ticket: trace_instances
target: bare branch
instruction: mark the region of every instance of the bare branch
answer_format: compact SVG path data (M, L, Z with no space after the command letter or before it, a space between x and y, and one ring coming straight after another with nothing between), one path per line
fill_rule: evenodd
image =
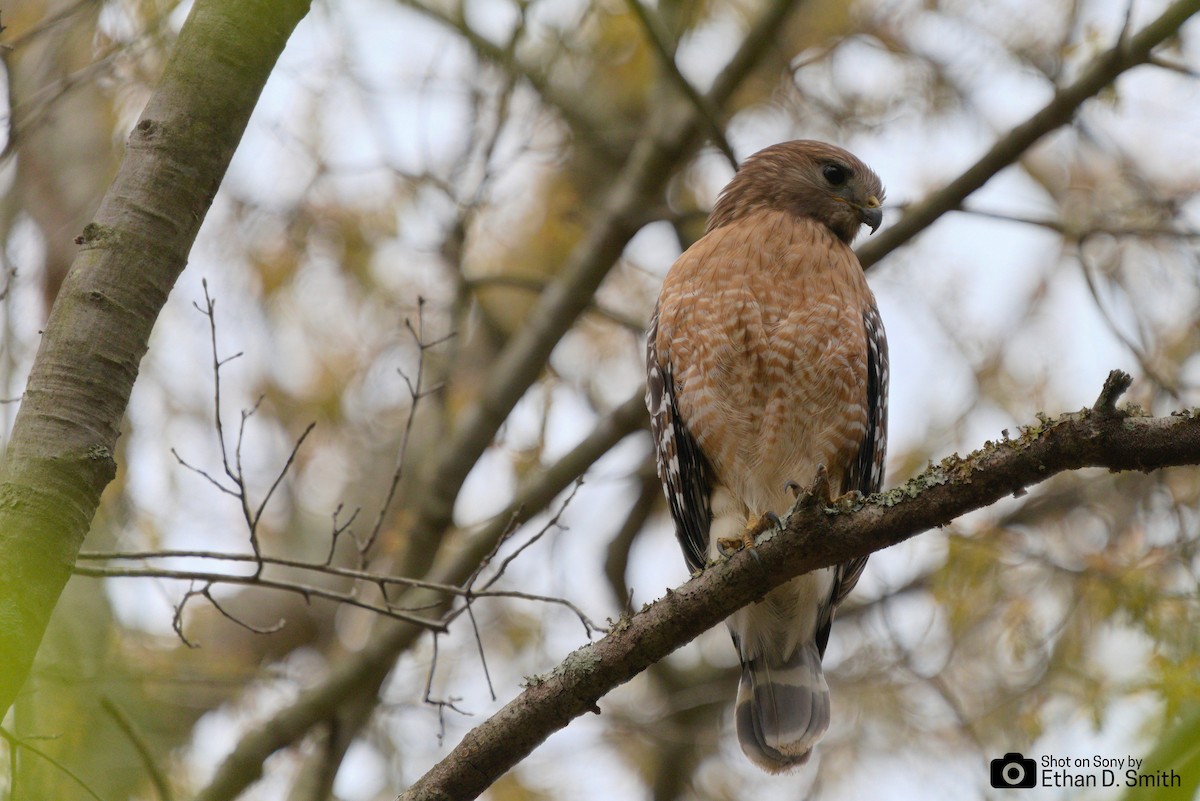
M258 527L266 506L291 468L303 443L316 426L311 422L294 443L288 457L256 508L252 508L246 484L242 457L247 422L260 408L265 396L260 395L252 407L241 411L234 453L231 461L226 440L221 405L221 368L244 353L238 352L223 359L219 353L214 299L209 293L207 279L201 279L205 302L203 307L193 301L193 307L206 317L209 323L211 359L214 389L214 409L213 416L224 472L234 487L228 487L209 473L185 461L173 447L171 452L182 466L202 476L220 491L237 499L247 526L249 541L257 562L255 576L263 570L263 556L258 536ZM336 528L336 521L331 552L341 531Z
M425 629L398 621L379 629L363 649L339 662L325 680L306 691L295 702L244 735L214 775L209 785L196 795L196 801L226 801L236 797L262 774L262 765L271 754L300 740L315 726L327 720L351 698L377 692L399 654L408 649ZM449 560L434 567L429 580L446 585L460 585L467 582L513 520L524 521L551 502L604 453L645 424L646 412L639 391L601 420L591 434L558 461L528 483L520 496L488 525L473 534ZM411 607L439 604L441 609L449 609L451 599L421 587L410 587L400 602Z
M287 459L255 511L253 517L255 531L266 506L291 467L295 461L298 451L315 427L315 422L310 422L295 442Z
M240 488L228 488L216 478L209 473L202 469L189 463L179 454L175 448L171 448L170 452L181 466L201 476L221 492L227 494L236 498L240 498Z
M403 475L406 454L418 407L419 401L429 393L423 387L425 354L428 350L453 338L454 333L429 341L425 340L423 311L425 302L423 297L417 296L417 323L415 327L407 317L404 322L417 347L416 380L411 379L401 370L397 370L407 387L410 395L410 406L401 439L395 467L388 490L367 540L359 545L360 565L364 564L365 559L377 540Z
M205 300L204 308L193 302L193 307L206 317L209 323L211 360L214 379L214 424L221 453L223 466L227 476L240 485L238 476L234 471L229 458L223 426L223 420L221 412L221 393L220 370L225 364L242 356L243 352L239 352L223 359L219 355L215 311L215 300L210 296L206 277L201 279Z
M339 523L338 521L345 504L339 504L332 514L332 525L330 539L330 548L324 564L325 567L331 567L337 546L340 537L349 530L361 511L361 508L356 508L347 520L343 523Z
M79 561L144 560L175 558L198 558L306 570L325 575L356 580L377 587L386 600L380 604L371 603L350 592L340 592L298 582L264 578L258 574L241 575L212 572L145 567L129 568L75 566L74 574L95 578L154 578L177 581L202 582L206 588L219 584L255 587L301 595L307 600L317 598L350 605L388 617L415 623L434 630L443 630L476 600L504 598L562 606L578 617L589 637L607 628L596 623L577 605L566 598L506 589L475 589L471 587L472 578L461 586L334 566L325 563L310 563L264 556L197 551L157 551L153 552L80 552ZM467 605L446 615L440 620L413 614L419 611L435 608L442 602L423 601L419 606L387 601L386 588L401 587L425 590L452 598L463 598ZM205 596L225 617L230 617L205 590L190 590L176 609L176 620L181 620L183 605L194 596ZM261 630L235 619L238 624L260 633L271 633L280 629L279 625Z
M496 546L481 562L465 585L464 592L467 602L463 609L472 617L473 626L474 622L471 600L475 598L501 594L507 597L560 605L570 610L579 618L589 639L597 632L606 632L607 628L598 625L575 604L565 598L539 595L517 591L494 591L489 589L502 577L507 567L527 549L538 541L554 528L565 529L559 522L562 515L570 504L584 481L582 475L575 482L569 494L552 517L546 523L543 527L501 562L494 575L485 582L480 590L474 589L474 585L482 571L491 563L503 543L508 539L513 527L511 517L509 530L497 541ZM448 619L455 615L447 615Z
M1151 226L1112 226L1106 225L1091 227L1082 230L1069 227L1062 222L1051 218L1026 216L973 207L952 210L957 212L985 218L1035 226L1053 231L1067 238L1082 241L1087 238L1099 234L1117 237L1146 238L1159 238L1181 240L1200 239L1200 231L1188 229L1178 229L1167 225Z
M584 441L534 480L529 482L522 493L503 511L495 516L492 522L476 533L473 538L480 543L495 543L488 551L480 554L474 574L480 572L485 564L491 560L505 537L548 505L618 441L628 434L646 425L647 415L642 392L639 390L609 414Z
M438 709L439 728L437 737L439 745L443 742L445 734L445 711L448 709L464 716L471 716L471 713L457 707L455 703L463 699L450 696L444 699L435 699L432 695L432 686L438 662L438 637L435 633L432 639L432 655L423 698L423 702Z
M552 70L541 64L533 65L519 57L516 51L517 39L513 40L507 48L499 47L469 26L459 7L459 13L444 11L435 4L403 0L405 5L460 34L481 60L495 65L509 74L526 82L538 95L545 104L558 112L574 134L615 163L623 154L600 133L607 127L587 102L580 102L577 93L565 91L551 79Z
M205 586L201 593L222 616L241 627L255 634L270 634L278 632L286 625L286 621L282 619L269 626L261 627L255 626L239 618L228 611L220 604L212 594L211 584Z
M187 648L195 648L199 645L194 643L187 638L183 629L183 614L185 606L190 599L201 593L194 589L194 583L176 605L172 619L172 628L180 640Z
M240 413L240 419L235 452L236 480L241 490L239 497L249 532L249 537L252 548L256 555L261 555L257 533L258 520L251 510L248 494L245 488L245 475L242 464L242 452L245 439L245 428L248 419L256 413L265 396L260 395L253 406L249 410L243 409Z
M1149 60L1148 63L1160 68L1177 73L1186 77L1192 78L1196 78L1200 77L1200 73L1186 65L1165 58L1154 54Z
M872 553L1038 483L1061 471L1103 466L1111 470L1151 470L1173 465L1200 464L1200 409L1157 418L1126 410L1101 415L1089 409L1044 420L1023 430L1019 438L990 443L966 457L951 456L899 487L842 508L825 507L802 496L788 518L785 531L765 534L754 547L712 565L690 581L624 622L604 639L573 652L552 672L531 679L525 691L491 718L475 729L441 762L399 797L403 799L474 798L554 732L585 712L593 711L604 694L724 619L728 615L796 575ZM1119 376L1097 401L1102 408L1115 394Z
M149 745L127 713L108 696L100 698L100 705L135 748L158 795L160 801L173 801L173 795L167 776L155 759Z
M502 274L464 278L462 282L464 286L473 291L492 286L510 287L538 293L544 290L548 283L545 278L521 275ZM647 321L601 303L597 298L592 298L588 308L598 316L626 329L640 334L645 331Z
M413 542L403 573L422 574L435 553L434 542L452 522L454 502L470 469L529 386L537 379L558 342L587 307L602 281L642 222L648 198L655 198L687 153L693 149L702 120L695 106L664 102L647 121L625 164L598 205L598 211L554 281L542 293L525 326L512 337L494 362L476 402L465 415L424 481L409 536ZM727 66L720 72L705 100L713 107L721 108L768 49L772 37L798 5L790 0L776 0L754 25Z
M569 505L585 480L581 477L576 480L571 492L551 519L527 541L521 545L501 562L494 575L484 583L482 590L486 590L502 577L507 567L527 549L538 541L553 528L560 527L559 521L563 513ZM487 560L481 566L486 566Z
M221 584L258 587L301 595L307 599L318 598L356 607L432 630L442 631L446 626L437 620L411 614L392 604L375 604L365 601L353 594L300 583L266 578L259 572L247 575L238 575L210 572L173 570L161 568L127 568L91 567L76 565L73 572L77 575L99 578L153 578L204 583L204 588L188 590L176 610L176 630L181 632L183 607L190 598L198 595L206 597L219 611L224 612L208 593L210 586ZM257 568L272 562L266 558L260 559L250 556L218 555L221 559L253 562ZM317 564L307 565L295 563L288 566L300 566L337 574L335 570ZM439 587L451 595L462 595L464 591ZM278 628L270 628L259 633L270 633ZM189 647L193 645L179 633ZM253 630L253 627L238 621L243 626ZM384 580L379 577L369 576L376 581ZM396 578L395 583L409 583ZM164 555L187 555L183 553L172 554L168 553ZM492 595L505 594L498 591Z
M469 602L466 606L467 614L471 623L472 629L480 659L481 664L492 701L496 701L497 697L488 667L485 653L478 625L473 608Z
M715 145L726 158L732 168L736 171L738 167L738 160L721 127L716 109L697 90L680 71L675 59L674 52L675 48L669 42L670 36L663 26L662 21L656 13L648 9L638 0L626 0L626 4L639 20L663 68L671 79L695 108Z
M29 752L43 759L69 778L90 796L97 801L104 801L81 777L51 755L31 744L28 739L19 738L0 725L0 739L5 739L13 753L19 748ZM18 774L14 771L11 775L14 782Z
M1097 57L1075 82L1058 90L1050 102L999 140L973 165L944 187L910 208L901 220L858 249L858 256L865 270L894 250L905 244L948 211L958 209L966 198L1004 168L1017 161L1029 148L1046 134L1070 122L1078 108L1129 69L1150 62L1154 48L1175 34L1183 24L1200 9L1200 0L1177 0L1158 18L1131 37L1122 34L1112 48Z

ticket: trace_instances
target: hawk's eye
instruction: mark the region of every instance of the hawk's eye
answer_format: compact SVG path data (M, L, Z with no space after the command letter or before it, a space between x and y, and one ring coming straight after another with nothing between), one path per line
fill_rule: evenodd
M823 176L831 186L840 186L845 183L849 176L847 170L839 164L828 164L823 167L822 172Z

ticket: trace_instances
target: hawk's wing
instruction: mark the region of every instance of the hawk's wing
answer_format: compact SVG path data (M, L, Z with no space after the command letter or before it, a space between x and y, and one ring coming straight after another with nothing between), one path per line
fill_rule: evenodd
M646 401L650 414L651 430L654 441L659 475L662 481L680 544L689 568L694 571L703 568L707 561L709 531L712 518L710 500L712 489L712 468L679 413L675 395L674 377L668 354L659 354L656 346L659 316L657 307L648 330L647 349L647 390Z
M888 354L886 336L877 308L873 303L863 315L868 353L866 397L867 425L857 456L843 477L842 493L857 491L867 495L880 491L883 482L887 435ZM867 556L838 564L832 602L835 607L847 596L857 583L866 565Z

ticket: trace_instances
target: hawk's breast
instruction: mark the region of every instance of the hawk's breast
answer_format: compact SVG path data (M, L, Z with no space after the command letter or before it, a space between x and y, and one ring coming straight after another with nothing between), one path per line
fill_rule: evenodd
M858 449L866 429L867 346L862 314L874 302L855 254L820 223L768 210L709 233L678 260L666 278L659 308L658 352L670 360L676 383L679 411L721 480L753 512L785 512L792 501L785 487L787 481L810 482L820 463L828 467L835 486Z

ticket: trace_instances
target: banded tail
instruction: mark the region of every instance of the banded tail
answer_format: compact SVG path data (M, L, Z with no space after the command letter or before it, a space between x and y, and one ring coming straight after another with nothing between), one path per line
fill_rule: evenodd
M830 694L822 671L821 655L815 642L811 641L800 645L796 651L784 658L764 654L744 662L736 704L736 730L743 752L759 766L772 773L780 773L803 764L808 760L811 750L826 730L830 720Z

